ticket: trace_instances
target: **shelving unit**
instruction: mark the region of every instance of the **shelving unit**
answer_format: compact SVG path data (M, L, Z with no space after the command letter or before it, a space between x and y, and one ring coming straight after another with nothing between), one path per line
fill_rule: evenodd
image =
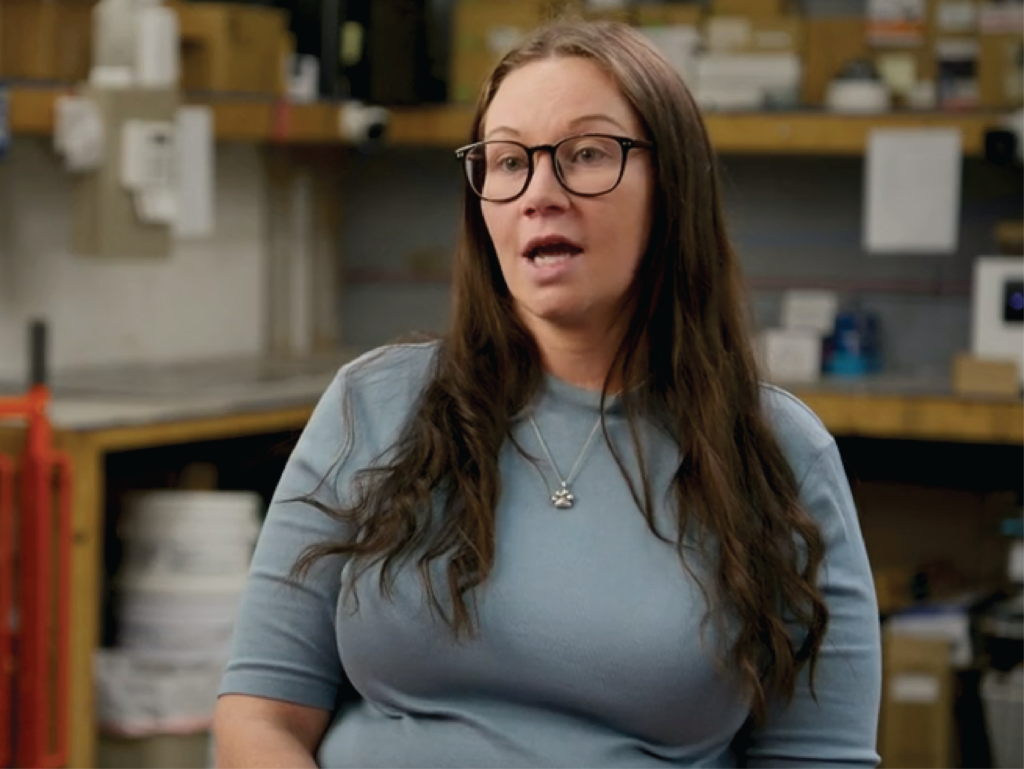
M951 113L893 113L873 115L841 115L816 112L795 112L791 113L707 114L705 118L713 143L720 152L735 154L822 154L857 155L864 151L870 131L877 128L949 127L962 131L964 154L977 155L983 151L985 130L998 123L1001 115L993 112ZM217 138L224 141L277 142L300 144L337 144L343 142L340 126L341 104L323 103L301 105L269 100L194 96L186 98L186 103L209 105L213 107ZM455 147L467 141L472 117L471 107L442 105L417 108L395 108L388 141L392 146ZM55 98L70 92L70 88L16 86L9 89L11 132L16 135L47 135L53 132Z
M738 154L859 154L864 151L870 131L880 128L908 128L937 127L956 128L962 132L964 154L975 155L983 152L985 131L999 121L1000 115L992 112L962 113L892 113L872 115L846 115L807 111L786 113L705 113L705 122L717 151ZM456 146L468 140L473 110L467 107L439 106L422 108L394 110L389 143L395 145Z
M216 135L220 141L262 142L285 142L291 144L338 144L342 142L340 126L341 105L327 103L305 104L290 104L286 102L256 99L191 96L184 99L184 103L210 106L213 110ZM35 87L14 86L8 89L10 131L15 135L49 136L54 130L54 105L57 98L73 92L71 88Z
M812 290L863 293L923 296L970 296L971 288L969 281L955 280L872 280L868 279L852 280L837 278L806 276L749 276L746 282L751 291L765 291ZM452 278L450 271L439 269L355 267L345 270L345 282L349 285L382 284L449 284Z
M71 740L72 766L94 766L96 744L92 655L100 635L96 607L99 600L103 522L107 506L105 464L108 454L146 448L298 430L305 424L315 398L305 405L269 406L253 413L229 413L206 417L172 415L161 421L103 429L59 429L55 437L61 447L73 456L76 475L73 570L76 592L72 644L71 707L73 716ZM935 392L914 392L878 387L868 392L851 383L848 387L791 387L835 435L1021 446L1024 442L1024 402L1019 399L976 399ZM750 114L707 114L706 120L712 140L719 152L734 154L825 155L856 156L864 152L871 129L946 127L961 131L964 154L976 156L983 152L985 131L1001 121L999 113L931 114L906 113L859 116L798 112ZM298 105L269 100L190 95L183 102L212 107L216 134L220 141L298 145L342 145L341 104L325 103ZM473 109L462 105L394 109L388 142L391 146L453 148L468 141ZM8 86L10 129L15 136L47 137L53 133L55 100L72 87ZM447 283L451 278L445 271L352 269L346 273L346 282L414 282ZM966 295L965 283L915 281L898 286L901 293ZM17 445L22 435L15 429L0 425L0 448ZM826 282L806 279L800 285L788 284L783 287L828 288ZM753 279L752 288L780 288L769 279ZM1007 238L1020 240L1020 228L1008 231Z

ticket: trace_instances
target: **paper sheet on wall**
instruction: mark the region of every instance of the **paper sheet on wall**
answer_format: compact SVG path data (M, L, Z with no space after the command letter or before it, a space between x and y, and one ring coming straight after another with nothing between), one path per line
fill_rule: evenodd
M209 107L191 106L178 108L176 125L176 145L178 160L176 169L177 183L177 208L174 223L174 233L177 238L188 239L207 237L214 232L215 153L213 115Z
M954 253L958 247L961 194L962 140L957 129L878 129L870 134L865 162L863 241L865 250L873 254L912 254L935 255Z

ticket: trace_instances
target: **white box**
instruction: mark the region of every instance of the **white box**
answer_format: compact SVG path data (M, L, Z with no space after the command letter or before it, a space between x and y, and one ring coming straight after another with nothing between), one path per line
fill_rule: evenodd
M701 107L709 109L759 109L773 101L785 104L794 102L798 99L801 82L802 67L800 57L792 53L769 52L765 53L706 53L698 56L696 68L696 98Z
M697 57L701 42L701 33L696 27L683 25L671 26L645 26L638 29L666 59L687 85L692 87L697 78Z
M770 381L784 383L804 383L817 381L820 377L822 362L822 340L821 335L813 331L801 329L783 329L775 328L763 330L759 336L758 344L762 369Z
M835 292L821 291L789 291L784 294L782 302L782 328L794 330L798 329L811 330L823 335L833 333L838 306L838 296Z

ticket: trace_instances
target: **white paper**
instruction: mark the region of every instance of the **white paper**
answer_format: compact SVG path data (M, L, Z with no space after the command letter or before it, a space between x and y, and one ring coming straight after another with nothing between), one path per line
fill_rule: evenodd
M179 107L177 114L177 216L175 220L174 233L177 238L199 238L211 235L214 229L214 191L215 185L213 115L208 107Z
M95 102L85 97L68 95L58 97L54 106L55 121L54 134L54 150L64 157L66 168L73 172L82 172L95 170L102 165L105 154L105 128L102 116Z
M839 303L838 296L835 292L819 291L789 291L784 294L782 302L782 327L791 330L799 329L815 331L821 334L828 334L833 331Z
M918 254L933 255L954 253L958 245L961 193L962 144L960 132L955 129L880 129L871 132L865 163L863 238L865 251L875 254Z
M895 676L890 684L890 696L893 702L921 704L931 704L939 700L942 685L934 675L910 673L902 673Z

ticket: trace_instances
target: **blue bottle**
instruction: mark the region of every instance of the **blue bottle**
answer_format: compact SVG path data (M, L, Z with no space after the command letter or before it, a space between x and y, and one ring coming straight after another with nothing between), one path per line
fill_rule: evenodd
M860 377L878 372L881 368L881 359L879 325L877 315L857 310L837 313L833 333L826 343L825 373L840 377Z

